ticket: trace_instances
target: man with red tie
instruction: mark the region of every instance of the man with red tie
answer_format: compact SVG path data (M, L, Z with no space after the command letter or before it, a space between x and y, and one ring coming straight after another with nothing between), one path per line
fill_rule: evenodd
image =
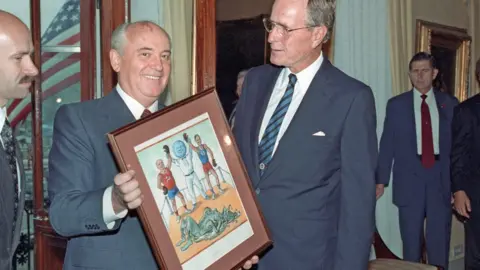
M403 244L403 259L410 261L420 261L422 253L422 244L424 238L427 251L428 263L447 269L449 253L451 220L450 156L451 144L451 123L454 107L458 104L458 100L449 94L433 89L432 83L438 72L434 57L424 52L419 52L413 56L409 64L409 76L414 88L409 91L390 99L387 105L383 133L381 138L377 171L377 198L383 194L384 188L389 183L391 171L393 174L393 203L398 207L401 237ZM426 231L423 230L426 219Z

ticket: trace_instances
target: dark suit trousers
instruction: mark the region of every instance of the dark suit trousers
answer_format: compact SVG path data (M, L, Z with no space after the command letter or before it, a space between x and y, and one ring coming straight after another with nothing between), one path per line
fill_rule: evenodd
M415 203L399 207L399 216L401 236L403 244L403 258L408 261L419 262L422 254L422 245L425 234L428 263L448 269L448 260L450 240L451 222L451 217L452 213L451 206L446 203L441 192L440 179L440 165L437 161L433 168L424 170L418 177L418 183L417 188L425 190L423 198L418 198ZM424 222L426 219L426 231L424 235Z
M465 270L480 270L480 201L475 201L471 200L472 211L470 214L470 218L465 224L465 244L466 248L465 257Z

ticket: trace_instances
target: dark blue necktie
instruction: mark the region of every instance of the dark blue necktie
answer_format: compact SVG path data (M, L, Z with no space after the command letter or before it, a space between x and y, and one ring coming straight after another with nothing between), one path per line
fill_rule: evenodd
M7 119L5 122L1 131L0 136L3 142L6 155L9 166L13 176L14 184L13 183L14 191L13 190L14 198L14 211L13 230L15 230L16 221L18 204L18 174L17 170L16 149L15 151L16 146L15 141L13 135L12 129Z
M297 79L296 75L292 73L289 76L289 80L288 85L282 98L278 104L273 114L268 123L261 140L259 146L259 166L262 176L266 168L272 157L273 150L276 142L279 131L292 99L293 95L294 89Z

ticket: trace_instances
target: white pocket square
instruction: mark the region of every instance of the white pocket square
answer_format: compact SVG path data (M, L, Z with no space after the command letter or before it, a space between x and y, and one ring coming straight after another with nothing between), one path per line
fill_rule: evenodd
M313 136L325 136L325 133L323 131L319 131L315 133L314 132Z

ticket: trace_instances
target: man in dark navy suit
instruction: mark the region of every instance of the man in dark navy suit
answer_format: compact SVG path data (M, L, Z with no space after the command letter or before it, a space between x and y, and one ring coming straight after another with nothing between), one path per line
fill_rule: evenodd
M270 61L275 65L265 65L253 68L247 73L238 105L234 129L235 137L274 242L273 248L260 259L259 269L346 270L367 269L374 227L375 191L375 170L377 159L376 115L373 94L368 86L348 76L332 65L322 51L322 44L330 38L334 23L336 2L332 0L275 0L270 18L264 20L271 49Z
M454 195L454 207L458 214L464 217L465 226L465 244L466 248L465 265L466 270L480 269L480 95L479 93L458 105L455 110L452 126L452 144L451 163L452 185L452 192ZM476 74L477 82L480 83L480 58L476 64Z
M420 261L424 236L424 223L426 219L426 243L428 262L447 269L448 265L451 223L451 199L450 178L451 120L453 116L453 109L458 103L457 98L433 88L432 83L438 73L434 57L424 52L419 52L413 56L409 64L409 75L414 88L389 100L387 107L383 133L381 138L377 172L377 198L383 194L384 186L389 183L390 175L393 170L393 201L399 210L399 217L404 259L410 261Z

